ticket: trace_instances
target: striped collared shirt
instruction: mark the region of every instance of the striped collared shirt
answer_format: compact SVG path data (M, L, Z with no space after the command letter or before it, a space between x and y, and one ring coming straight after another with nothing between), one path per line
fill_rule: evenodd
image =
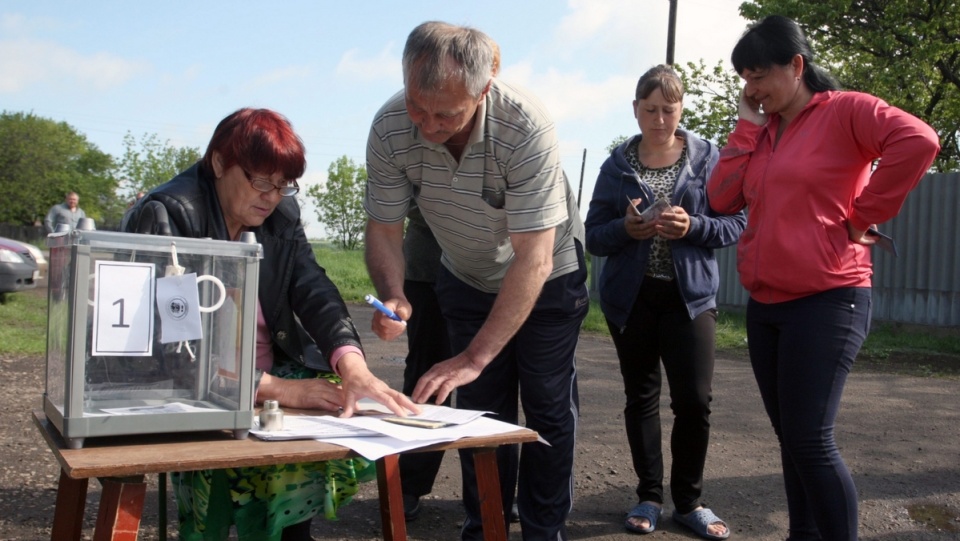
M477 120L459 163L442 144L435 144L423 139L407 114L403 90L396 94L377 113L372 125L367 148L367 193L365 207L372 220L393 224L406 216L411 199L415 199L443 251L442 263L457 277L480 290L496 293L514 255L508 233L533 232L556 228L551 279L575 271L579 266L573 239L583 241L584 231L576 203L561 165L558 142L554 124L539 101L494 78L490 91L477 109Z

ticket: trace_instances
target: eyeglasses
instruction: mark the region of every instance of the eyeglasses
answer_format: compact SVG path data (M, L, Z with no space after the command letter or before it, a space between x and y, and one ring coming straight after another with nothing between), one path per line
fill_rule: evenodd
M277 189L281 196L287 197L296 195L301 189L295 180L284 180L284 185L278 186L265 179L252 177L248 171L241 167L241 169L253 188L260 192L267 193Z

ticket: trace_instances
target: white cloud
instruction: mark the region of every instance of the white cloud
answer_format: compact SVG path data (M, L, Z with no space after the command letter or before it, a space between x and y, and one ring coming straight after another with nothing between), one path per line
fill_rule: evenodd
M41 32L49 33L66 32L75 26L55 18L43 16L35 16L27 17L19 13L2 13L0 16L0 35L6 36L7 39L32 35Z
M504 68L502 79L516 84L529 90L543 102L555 121L559 122L575 120L588 123L592 120L603 119L610 113L629 113L629 98L636 80L633 74L618 74L601 79L594 80L582 71L565 72L552 68L544 72L534 72L533 67L530 63L519 63Z
M84 55L52 42L23 39L0 41L0 73L5 74L0 80L0 92L18 92L38 83L53 83L66 86L78 85L98 90L103 90L123 84L139 73L149 70L149 65L125 59L109 53L102 52L89 55Z
M182 86L195 83L202 79L206 71L202 64L193 64L181 67L179 73L170 73L164 72L159 75L159 82L165 85L175 86Z
M652 40L665 42L668 19L668 2L664 0L654 1L592 0L570 0L568 4L569 12L559 23L555 32L555 49L562 54L567 53L579 46L587 47L599 54L629 50L632 43L650 42L653 36L664 36L663 41L658 37Z
M350 79L366 82L378 80L402 81L402 69L400 55L393 52L393 43L388 43L378 54L372 57L364 57L360 49L354 48L345 52L338 63L335 72L338 76L344 76Z
M22 31L27 22L25 16L18 14L2 14L0 17L0 30L2 30L4 34L9 36L13 33Z
M609 26L611 22L616 20L616 14L620 12L615 5L607 1L587 0L571 0L568 4L570 11L559 23L556 31L557 35L569 40L582 41L591 39L597 34Z
M269 71L258 76L251 80L246 86L250 88L268 87L278 85L285 83L301 83L306 79L310 77L312 73L312 69L307 66L287 66L289 67L280 68Z

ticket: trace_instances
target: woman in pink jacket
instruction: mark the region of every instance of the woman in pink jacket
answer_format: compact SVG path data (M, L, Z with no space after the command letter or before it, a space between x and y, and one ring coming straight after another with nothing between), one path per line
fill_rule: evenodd
M712 209L725 215L747 208L748 223L738 245L738 268L742 284L751 293L746 314L749 352L762 400L780 443L789 515L789 540L856 540L858 523L856 488L835 444L834 427L845 382L870 326L871 290L870 227L895 217L909 192L929 168L939 149L937 134L922 121L868 94L840 91L834 79L813 62L813 53L800 27L787 17L769 16L748 29L732 51L732 65L746 83L740 99L739 120L706 186Z

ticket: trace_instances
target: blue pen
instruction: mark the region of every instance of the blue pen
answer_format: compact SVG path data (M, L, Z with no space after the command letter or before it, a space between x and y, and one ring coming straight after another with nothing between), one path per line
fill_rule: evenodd
M384 305L376 298L372 295L367 294L365 297L366 302L371 305L389 318L402 323L405 323L398 315Z

